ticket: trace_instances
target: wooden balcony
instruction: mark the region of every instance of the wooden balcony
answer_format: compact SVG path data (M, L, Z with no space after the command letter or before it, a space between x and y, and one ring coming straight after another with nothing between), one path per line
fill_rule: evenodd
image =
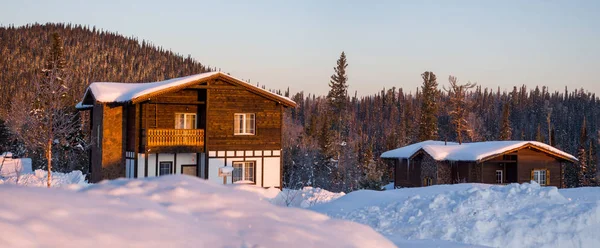
M146 147L156 152L160 151L163 152L199 152L203 151L204 145L204 129L148 129L146 136Z

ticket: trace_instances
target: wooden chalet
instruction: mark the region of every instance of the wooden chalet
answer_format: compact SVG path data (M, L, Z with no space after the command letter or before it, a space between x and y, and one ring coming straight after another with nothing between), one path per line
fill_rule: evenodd
M546 144L533 141L495 141L466 143L460 144L451 142L435 141L425 141L382 153L381 158L392 162L394 170L394 187L415 187L439 184L470 183L503 184L535 181L541 185L562 187L564 167L573 165L577 160L574 156Z
M152 177L170 174L185 174L227 184L243 182L265 187L282 187L282 121L284 108L296 106L292 100L270 92L220 72L210 72L160 82L146 83L92 83L86 91L82 101L76 107L82 111L89 111L92 142L90 173L91 182L121 177L132 178ZM223 177L229 171L231 175Z

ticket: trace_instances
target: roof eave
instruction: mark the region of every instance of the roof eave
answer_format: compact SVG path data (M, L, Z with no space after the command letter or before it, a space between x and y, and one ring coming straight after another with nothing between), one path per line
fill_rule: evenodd
M569 157L562 154L557 153L543 147L534 145L535 144L528 143L523 145L500 153L489 155L476 161L478 163L482 163L490 160L498 156L505 154L532 147L550 155L561 158L570 162L575 163L578 161L576 158Z

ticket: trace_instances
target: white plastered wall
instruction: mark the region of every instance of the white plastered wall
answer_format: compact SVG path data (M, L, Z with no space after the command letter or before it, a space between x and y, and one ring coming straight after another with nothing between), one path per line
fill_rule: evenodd
M182 172L181 165L189 165L194 164L192 165L197 165L197 160L196 153L179 153L181 154L177 154L177 164L175 165L176 169L176 174L181 174Z
M209 158L209 169L208 180L218 183L222 184L223 180L222 178L218 176L218 168L223 167L225 164L225 158Z
M181 175L181 164L197 164L196 159L196 153L182 153L177 155L177 164L175 165L174 172ZM148 154L148 177L153 177L157 176L156 173L156 154ZM145 160L144 158L145 154L139 153L138 156L138 178L143 178L145 171ZM158 155L159 162L174 162L175 154L162 153Z
M281 177L280 171L281 167L280 166L280 157L265 157L264 160L264 183L263 187L280 187L280 179L281 181L280 175Z

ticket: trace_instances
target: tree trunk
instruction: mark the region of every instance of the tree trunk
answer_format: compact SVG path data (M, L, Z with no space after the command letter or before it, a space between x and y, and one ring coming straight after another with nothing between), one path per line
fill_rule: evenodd
M51 187L51 183L52 175L51 177L52 159L52 139L49 139L47 145L46 149L47 159L47 171L48 169L47 178L47 187L49 188Z

